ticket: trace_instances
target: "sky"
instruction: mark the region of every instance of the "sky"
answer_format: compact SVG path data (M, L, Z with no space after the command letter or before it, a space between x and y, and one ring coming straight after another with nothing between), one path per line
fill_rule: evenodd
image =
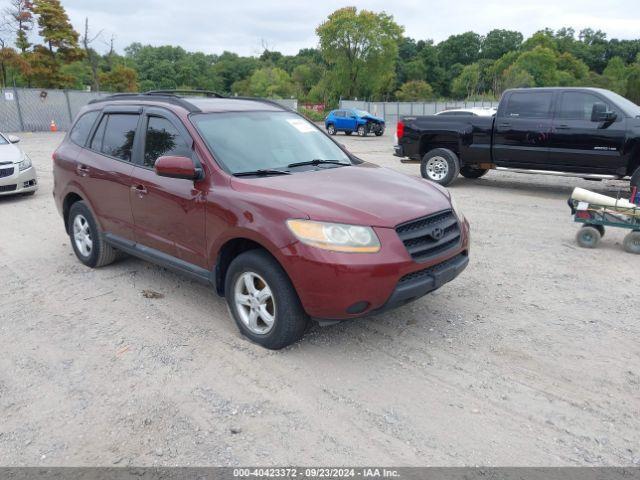
M103 32L93 47L100 51L107 51L109 39L113 36L116 50L120 52L132 42L155 45L178 45L190 51L202 51L206 53L220 53L227 50L244 55L258 55L266 48L286 54L296 54L299 49L317 46L316 27L335 9L349 5L390 14L405 28L405 34L416 39L433 39L437 43L451 35L471 30L484 34L495 28L518 30L527 36L545 27L557 29L567 25L577 30L588 27L603 30L611 38L629 39L640 37L640 11L637 0L537 0L533 2L513 0L508 2L485 0L425 0L349 1L261 0L211 1L199 0L62 0L75 28L81 33L84 28L84 19L88 16L91 33Z

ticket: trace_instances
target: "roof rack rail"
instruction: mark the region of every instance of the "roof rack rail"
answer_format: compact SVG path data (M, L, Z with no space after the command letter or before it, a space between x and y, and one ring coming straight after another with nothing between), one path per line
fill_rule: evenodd
M221 98L226 98L225 96L215 91L203 90L176 89L167 89L165 90L152 90L142 93L145 95L169 95L173 96L186 95L202 95L206 97Z

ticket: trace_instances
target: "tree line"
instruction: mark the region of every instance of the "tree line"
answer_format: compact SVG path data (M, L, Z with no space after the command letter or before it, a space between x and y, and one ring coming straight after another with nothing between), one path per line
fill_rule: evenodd
M187 51L179 46L155 46L133 43L121 53L113 49L113 37L105 39L104 32L92 32L87 18L82 32L75 31L60 0L9 0L9 6L4 10L0 27L0 82L5 86L82 89L121 92L145 91L155 89L205 89L227 94L286 98L295 97L304 102L334 105L341 98L412 101L452 98L498 97L506 88L554 86L593 86L611 89L640 104L640 40L609 39L601 30L585 29L578 32L571 28L540 30L527 39L518 31L495 29L483 35L471 31L454 35L439 43L429 40L417 40L404 35L404 30L389 14L348 7L335 10L316 28L318 47L301 49L295 56L265 49L260 56L243 56L226 51L219 55ZM97 52L100 42L104 53Z

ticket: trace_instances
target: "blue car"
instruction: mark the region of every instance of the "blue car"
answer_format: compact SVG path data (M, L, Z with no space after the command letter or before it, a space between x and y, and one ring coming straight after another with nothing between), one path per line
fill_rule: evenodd
M325 126L329 135L334 135L339 131L343 131L346 135L350 135L354 132L363 137L373 132L377 136L383 135L385 128L385 123L383 119L375 116L366 111L355 109L340 109L331 111L325 119Z

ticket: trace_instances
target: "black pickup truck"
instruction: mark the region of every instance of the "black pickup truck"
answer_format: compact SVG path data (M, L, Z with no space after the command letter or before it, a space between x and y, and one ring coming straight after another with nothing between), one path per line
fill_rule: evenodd
M619 179L631 176L631 185L640 185L640 107L623 97L608 90L592 88L531 88L506 90L502 96L495 116L404 116L397 124L398 143L395 147L395 155L421 161L421 173L423 177L443 185L448 185L460 174L467 178L480 178L490 169L581 177L589 179Z

